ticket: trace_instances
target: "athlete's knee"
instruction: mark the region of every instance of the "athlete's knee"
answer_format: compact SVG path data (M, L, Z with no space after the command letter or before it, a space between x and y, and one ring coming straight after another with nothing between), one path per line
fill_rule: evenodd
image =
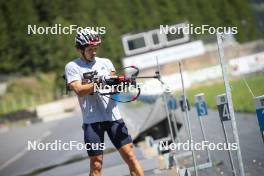
M92 172L98 172L100 173L102 169L103 157L101 156L94 156L90 158L90 168Z
M137 161L136 157L133 151L130 151L126 152L124 156L127 163L127 164L132 165L134 165Z

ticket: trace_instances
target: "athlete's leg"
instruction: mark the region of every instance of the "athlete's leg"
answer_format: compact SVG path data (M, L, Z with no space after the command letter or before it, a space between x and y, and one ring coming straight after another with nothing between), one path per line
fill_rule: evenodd
M128 133L127 127L123 121L124 120L116 120L118 121L109 122L109 127L107 128L107 132L112 142L118 150L124 160L128 165L131 175L136 176L142 176L144 175L143 170L135 156L132 146L132 141L131 137Z
M101 176L101 173L103 161L103 155L99 155L95 156L90 156L90 172L89 176Z
M87 152L89 156L90 160L90 176L101 176L101 173L103 161L103 149L105 148L100 148L101 145L98 144L104 143L104 132L103 125L99 122L91 124L86 124L83 126L84 132L84 139L86 146ZM99 146L97 147L91 147L93 146Z
M135 154L133 150L132 143L128 144L127 144L123 146L119 149L119 151L122 157L128 165L130 172L131 175L134 176L143 176L144 174L143 170L139 162L136 158Z

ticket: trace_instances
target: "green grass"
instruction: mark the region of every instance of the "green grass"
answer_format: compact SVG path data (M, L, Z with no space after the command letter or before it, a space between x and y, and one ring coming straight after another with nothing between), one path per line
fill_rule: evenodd
M4 95L0 96L0 115L1 115L20 110L53 100L55 87L55 74L49 73L51 74L44 74L40 73L29 77L26 77L10 81L7 88L7 92Z
M232 91L232 97L234 105L235 111L240 112L255 112L255 106L253 98L242 78L233 78L230 82L231 87ZM218 82L207 84L202 85L198 85L194 87L187 90L187 93L190 101L193 106L194 102L194 96L199 93L204 93L205 95L206 102L208 106L209 107L215 109L216 107L216 99L215 97L220 94L225 93L225 89L223 81L218 81ZM255 96L257 96L264 95L264 74L262 73L260 74L251 75L246 77L245 77L251 89Z

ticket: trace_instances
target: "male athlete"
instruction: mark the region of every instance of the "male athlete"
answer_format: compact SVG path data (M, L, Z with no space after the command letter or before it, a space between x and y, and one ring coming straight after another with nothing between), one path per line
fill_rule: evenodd
M106 132L113 144L119 152L129 168L131 175L136 176L144 176L143 170L134 153L132 146L132 141L131 137L128 133L126 126L122 118L115 102L107 97L100 95L93 90L97 83L92 81L88 83L84 81L83 74L95 71L97 71L99 76L102 78L115 74L115 69L112 63L109 59L96 57L96 52L101 42L101 38L95 31L87 29L82 29L77 34L75 39L76 47L80 53L80 57L68 63L65 67L65 72L67 83L71 90L74 90L78 97L79 103L82 111L83 119L84 140L88 147L93 145L98 147L91 147L87 150L90 160L90 176L100 176L101 174L103 159L103 150L101 146L104 142L104 133Z

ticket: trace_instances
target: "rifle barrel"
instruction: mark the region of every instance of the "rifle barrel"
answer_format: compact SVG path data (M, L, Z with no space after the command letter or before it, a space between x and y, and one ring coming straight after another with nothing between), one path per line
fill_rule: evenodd
M158 76L142 76L138 77L135 78L139 79L150 78L158 78Z

